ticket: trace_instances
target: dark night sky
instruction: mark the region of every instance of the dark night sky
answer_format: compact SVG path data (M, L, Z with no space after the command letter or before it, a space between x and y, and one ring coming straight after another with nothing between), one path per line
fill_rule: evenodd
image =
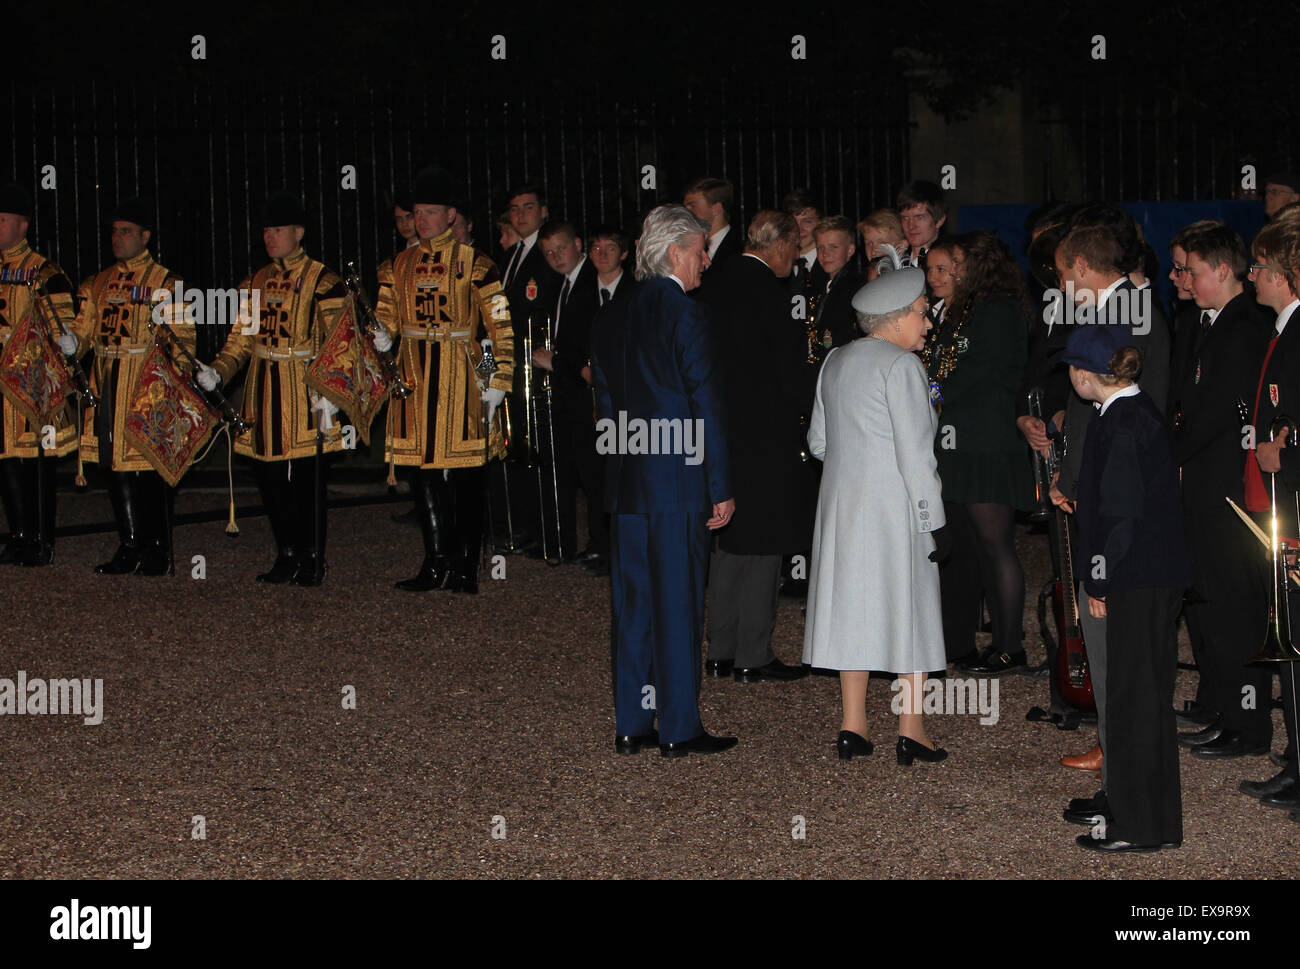
M1197 0L1175 4L974 3L717 5L619 2L521 5L520 9L479 2L451 4L419 1L396 4L59 4L60 24L53 28L36 6L14 12L20 41L15 79L87 80L142 72L164 83L264 80L269 85L306 84L322 92L375 80L435 84L441 75L502 95L527 84L563 92L597 85L627 96L666 95L726 80L804 80L833 99L838 86L902 71L906 51L924 52L942 72L914 80L941 110L967 110L998 85L1020 76L1031 78L1039 95L1084 99L1099 68L1121 75L1138 93L1173 86L1200 110L1296 115L1289 51L1278 43L1294 26L1271 8ZM1084 56L1090 36L1107 36L1107 65L1097 65ZM808 38L808 60L792 61L789 38L796 33ZM204 34L209 58L200 63L190 59L190 36ZM492 61L488 52L493 34L507 37L506 62Z

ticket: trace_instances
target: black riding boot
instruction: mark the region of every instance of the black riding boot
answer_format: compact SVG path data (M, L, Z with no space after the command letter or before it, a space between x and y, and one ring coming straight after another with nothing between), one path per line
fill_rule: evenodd
M424 559L417 575L410 579L397 582L395 587L408 591L425 591L447 588L451 570L446 546L453 540L447 523L448 487L441 469L421 469L414 483L415 509L424 544Z
M142 554L140 573L146 576L175 575L172 539L172 525L174 505L174 490L155 472L141 472L140 484L147 485L148 496L143 503L142 520L145 524L142 539Z
M478 593L478 581L483 535L483 521L485 468L469 468L452 471L455 497L455 509L456 557L453 564L455 579L451 587L458 591L474 594Z
M26 493L28 528L31 537L20 560L22 565L32 567L52 564L54 550L54 537L56 518L56 495L55 462L42 453L33 459L24 459L24 485Z
M277 557L271 569L256 576L256 581L282 585L292 579L298 568L299 556L295 543L295 530L292 509L291 483L285 477L287 469L285 462L256 462L258 486L271 528L276 548Z
M30 538L26 530L27 521L22 459L0 460L0 491L9 532L4 549L0 553L0 564L18 564Z
M326 526L326 474L328 467L328 457L322 456L295 462L292 485L294 500L293 511L299 551L299 565L292 581L299 586L318 586L322 584L327 573L325 554Z
M133 574L139 569L142 555L141 542L142 538L140 517L142 501L147 506L148 498L141 495L141 481L137 472L110 472L108 486L110 499L119 533L119 547L110 561L96 566L94 572L101 575Z

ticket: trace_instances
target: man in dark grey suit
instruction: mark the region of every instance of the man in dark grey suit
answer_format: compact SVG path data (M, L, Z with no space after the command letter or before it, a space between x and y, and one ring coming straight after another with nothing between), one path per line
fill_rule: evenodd
M738 511L735 520L721 530L710 561L708 673L721 677L731 671L738 682L799 679L808 672L800 665L788 666L775 656L770 644L777 611L782 554L806 553L811 545L818 481L813 466L800 458L804 434L800 416L810 413L818 366L807 364L807 338L792 321L787 279L799 239L795 218L783 212L762 211L750 223L744 255L718 270L702 298L713 314L723 355L731 464Z

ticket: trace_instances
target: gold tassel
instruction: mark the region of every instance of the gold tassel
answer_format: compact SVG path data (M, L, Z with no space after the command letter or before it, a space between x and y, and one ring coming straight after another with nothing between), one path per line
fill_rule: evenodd
M76 488L81 489L87 487L87 480L84 474L84 468L81 439L84 427L84 409L79 405L77 409L78 422L77 431L77 472L73 482Z
M224 429L228 447L228 506L229 516L225 531L229 537L236 538L240 535L235 516L235 501L233 493L233 441L228 424Z
M396 489L397 481L395 473L395 453L392 448L392 429L395 404L390 396L387 405L386 421L387 431L387 445L390 451L390 459L386 484L389 489Z

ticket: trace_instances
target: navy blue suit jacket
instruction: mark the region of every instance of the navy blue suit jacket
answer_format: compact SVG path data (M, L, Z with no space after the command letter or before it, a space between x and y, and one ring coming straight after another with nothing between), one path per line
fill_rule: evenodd
M592 370L598 418L619 422L621 411L629 421L672 420L703 422L703 461L690 465L683 454L613 454L607 459L606 510L613 514L644 514L711 512L713 504L732 498L724 405L713 322L707 307L687 296L672 278L654 277L639 284L626 300L614 300L604 308L592 339ZM597 424L598 438L604 425Z

